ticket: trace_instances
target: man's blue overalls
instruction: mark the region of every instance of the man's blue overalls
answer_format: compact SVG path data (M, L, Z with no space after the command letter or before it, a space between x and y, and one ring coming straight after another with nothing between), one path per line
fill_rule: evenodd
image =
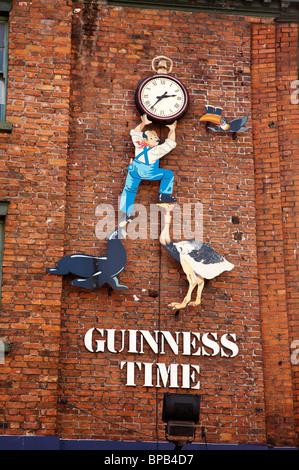
M124 189L121 196L120 206L120 210L130 215L133 211L134 203L139 185L142 180L153 181L161 180L159 191L160 194L172 194L173 189L174 175L172 171L170 170L159 168L159 158L152 164L149 163L148 152L151 148L146 146L141 153L136 156L132 164L129 165L128 169L128 173ZM140 162L139 159L144 156L145 163Z

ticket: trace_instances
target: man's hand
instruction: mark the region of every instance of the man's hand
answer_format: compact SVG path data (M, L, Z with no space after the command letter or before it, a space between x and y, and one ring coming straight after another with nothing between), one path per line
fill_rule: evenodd
M147 116L147 114L145 114L141 116L141 120L143 125L145 126L152 123L153 122L149 120Z
M146 114L145 114L141 116L141 121L135 129L141 131L143 131L144 127L147 125L152 123L153 122L149 120Z
M168 137L169 138L174 141L175 141L176 137L175 135L175 131L177 126L177 121L176 121L173 123L165 126L169 128L169 132Z
M175 130L177 125L177 121L176 121L173 123L165 126L167 127L171 130Z

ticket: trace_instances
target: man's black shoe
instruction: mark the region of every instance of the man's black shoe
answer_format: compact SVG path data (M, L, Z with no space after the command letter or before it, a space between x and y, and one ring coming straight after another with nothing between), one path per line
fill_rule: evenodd
M168 204L174 203L176 202L176 198L173 196L166 194L159 194L159 203L170 203Z

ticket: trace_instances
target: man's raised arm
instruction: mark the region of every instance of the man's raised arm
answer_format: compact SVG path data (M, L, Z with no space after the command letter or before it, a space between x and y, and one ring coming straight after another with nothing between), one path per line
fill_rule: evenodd
M174 141L176 141L176 136L175 132L177 124L177 121L176 121L172 124L166 126L169 128L168 138Z
M144 127L147 125L153 123L148 119L146 114L145 114L141 116L141 121L137 126L134 130L143 131Z

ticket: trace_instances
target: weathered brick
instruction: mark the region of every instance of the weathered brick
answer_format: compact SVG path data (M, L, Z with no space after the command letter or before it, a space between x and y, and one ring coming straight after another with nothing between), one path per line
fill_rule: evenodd
M89 327L131 329L236 333L240 354L232 359L200 356L202 405L201 422L207 429L209 442L293 445L298 441L298 365L290 365L290 342L298 338L298 188L296 147L299 141L298 109L291 106L289 81L298 77L297 54L298 25L275 24L272 19L213 15L181 11L112 7L101 1L36 0L29 6L29 2L13 2L10 23L10 51L7 117L14 125L12 134L0 134L0 199L11 202L6 220L0 324L2 333L10 338L12 347L3 372L13 384L7 389L0 388L1 416L8 424L7 434L36 433L40 435L59 435L64 438L155 440L164 440L164 426L161 420L164 388L143 388L141 376L135 389L125 386L125 372L119 369L119 360L131 360L124 354L93 355L84 348L83 335ZM131 288L128 293L110 292L106 287L93 291L82 291L70 285L70 277L63 279L46 274L45 269L53 266L63 255L80 251L95 255L105 253L106 241L95 237L97 204L112 203L116 210L132 152L129 130L140 120L133 99L138 81L152 73L150 65L154 55L167 54L174 60L174 75L182 79L190 91L191 107L177 128L177 148L160 164L175 172L175 191L179 204L201 202L204 210L204 239L235 264L235 269L209 282L205 288L201 308L190 307L176 316L166 305L175 299L183 297L187 286L186 279L177 263L161 251L158 240L126 240L128 263L121 280ZM252 130L232 140L231 136L209 133L199 121L206 103L222 106L225 117L229 119L248 114ZM146 184L140 186L136 202L146 205L155 200L159 186ZM167 350L160 361L166 363L185 363L190 359ZM58 405L60 395L89 413ZM159 362L155 354L147 347L140 362ZM105 416L110 426L100 426L96 416ZM167 134L167 128L155 126L163 141ZM125 435L117 423L129 428Z

